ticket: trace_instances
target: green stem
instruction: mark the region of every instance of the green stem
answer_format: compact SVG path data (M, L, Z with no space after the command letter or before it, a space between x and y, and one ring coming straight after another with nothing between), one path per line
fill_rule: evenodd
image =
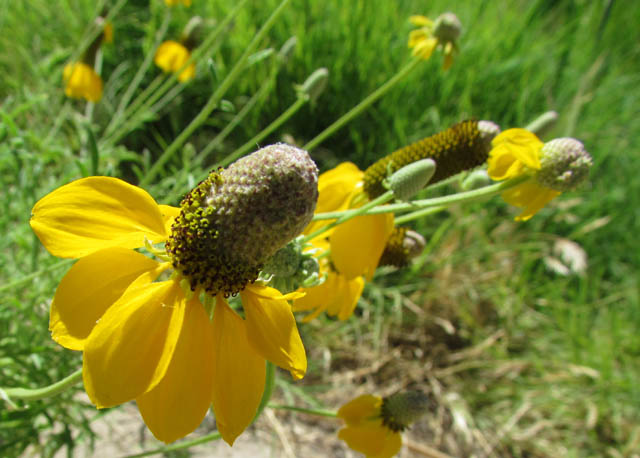
M275 385L275 377L276 373L274 364L267 360L266 364L265 385L262 397L255 416L253 422L259 417L271 398Z
M371 210L378 205L382 205L392 200L394 196L393 191L390 190L373 200L355 209L345 211L317 214L322 216L326 215L333 214L334 218L318 218L314 215L313 221L317 220L332 219L336 219L336 220L318 229L312 233L305 236L301 239L300 243L305 243L315 238L325 232L357 216L365 214L371 214ZM386 205L376 208L386 208Z
M199 438L182 442L167 446L160 447L155 449L137 454L126 455L126 457L131 458L135 458L148 456L174 451L186 449L190 447L198 445L212 441L221 439L221 436L219 432L214 432Z
M307 94L300 94L295 102L275 120L259 133L233 152L228 155L218 164L214 168L218 166L226 166L252 149L267 136L279 127L299 110L304 105L311 99Z
M309 152L328 137L366 109L370 105L381 97L397 83L413 70L422 59L414 58L385 83L373 92L358 104L328 127L305 145L302 147Z
M442 206L446 207L455 204L474 201L495 195L512 188L530 179L530 176L520 176L504 182L498 183L478 189L446 196L403 203L385 205L372 208L365 213L369 215L377 214L407 212L405 211L419 211L424 209ZM355 209L346 211L321 213L314 215L313 221L324 220L328 220L338 218L349 218L361 214L360 209Z
M399 217L394 218L394 224L398 226L413 220L437 213L444 210L449 207L445 206L439 206L437 207L433 207L420 210L403 215Z
M333 418L337 417L337 412L328 410L320 409L316 409L302 408L294 406L280 405L275 405L269 404L268 407L279 410L285 410L303 413L320 416L329 417L333 417Z
M220 100L244 68L248 58L254 51L290 1L291 0L282 0L279 6L273 11L271 15L253 39L245 50L243 54L229 73L210 98L207 103L186 128L181 132L161 155L157 159L151 168L142 179L140 185L144 186L151 182L162 169L165 164L193 133L198 128L205 122L213 110L217 107Z
M81 368L67 377L51 385L41 388L34 389L18 388L10 388L0 389L0 393L10 399L15 398L21 399L27 401L32 401L54 396L66 390L81 381L82 381L82 370Z

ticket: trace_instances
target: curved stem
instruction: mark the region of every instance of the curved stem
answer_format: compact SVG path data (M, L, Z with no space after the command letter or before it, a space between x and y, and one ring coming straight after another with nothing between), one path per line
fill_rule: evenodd
M352 119L360 114L374 102L380 98L398 82L413 70L422 59L414 58L386 82L349 111L333 123L309 142L302 147L309 152L324 140L346 124Z
M261 414L264 409L267 405L273 393L275 385L275 375L276 373L274 364L267 360L266 365L265 386L261 400L253 420L254 422Z
M56 395L62 392L81 381L82 381L82 369L80 369L63 379L51 385L41 388L34 389L18 388L12 388L0 389L2 396L9 399L16 398L28 401L38 400Z

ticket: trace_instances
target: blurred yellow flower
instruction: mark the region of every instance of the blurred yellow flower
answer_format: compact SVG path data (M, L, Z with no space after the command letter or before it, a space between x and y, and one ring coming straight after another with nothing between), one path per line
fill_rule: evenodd
M430 58L434 50L439 46L443 49L444 59L443 66L444 70L449 69L453 62L453 57L458 51L456 41L461 31L461 24L456 15L452 13L444 13L437 18L435 22L424 16L420 15L414 15L409 18L410 22L419 28L410 32L408 44L409 48L413 48L412 55L426 60Z
M157 204L147 192L118 179L107 177L89 177L72 182L55 190L38 201L32 210L31 227L49 252L55 256L78 259L60 282L51 305L49 326L54 340L66 348L83 352L83 378L86 391L97 408L107 408L135 399L146 425L159 440L168 443L185 436L197 428L212 405L218 429L224 440L231 444L253 420L264 390L266 359L287 370L297 379L304 377L307 365L306 356L288 300L300 297L299 293L283 295L273 288L248 283L240 292L244 319L234 311L221 293L209 297L214 304L212 320L210 310L200 301L201 291L183 290L182 283L189 277L175 273L168 280L155 281L172 263L152 260L134 249L169 240L173 220L181 214L181 209Z
M337 416L345 422L346 426L338 432L338 437L347 443L350 448L364 454L369 458L390 458L399 452L402 445L402 438L400 432L391 429L383 423L382 407L383 399L377 396L369 395L362 395L343 405L338 411Z
M532 179L528 180L521 184L504 192L502 196L505 201L512 205L523 208L522 213L516 217L516 221L525 221L529 219L555 197L561 195L559 191L542 186L534 178L534 174L541 169L541 152L544 145L534 134L524 129L516 128L504 131L492 140L493 149L489 152L488 167L488 175L495 180L504 180L524 175L531 175Z
M68 63L64 68L63 73L63 80L65 84L65 95L72 98L83 98L88 101L93 102L97 102L101 99L103 90L103 83L101 77L90 66L83 62Z
M315 287L304 289L306 296L294 302L294 310L300 311L316 310L304 320L313 318L323 311L340 319L346 319L351 316L364 287L364 278L368 280L372 278L388 239L393 229L393 214L388 214L358 216L322 234L311 241L320 254L330 250L330 256L320 258L321 271L326 273L327 277L324 283ZM354 163L346 162L320 175L318 182L319 197L316 207L316 213L346 210L355 206L354 197L361 194L363 174ZM313 222L304 230L304 234L310 234L331 222L325 220Z
M165 4L170 7L175 6L181 3L185 6L187 7L191 6L192 1L190 0L165 0Z
M113 29L113 24L110 22L106 22L104 23L103 32L103 37L105 42L108 43L113 43L114 32Z
M164 71L174 73L178 71L184 66L191 56L191 52L182 44L176 41L169 40L162 43L157 50L154 59L154 63ZM191 79L195 76L195 63L192 63L182 70L178 76L179 82L185 82Z

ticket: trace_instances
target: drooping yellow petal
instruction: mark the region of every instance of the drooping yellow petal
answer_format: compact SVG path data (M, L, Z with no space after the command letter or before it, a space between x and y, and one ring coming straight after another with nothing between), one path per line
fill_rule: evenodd
M99 251L82 258L74 264L61 281L57 289L51 306L49 327L53 340L66 348L74 350L82 350L86 339L106 310L118 300L133 281L144 273L155 270L159 263L132 250L117 247Z
M317 203L315 213L319 213L336 211L340 211L348 209L357 186L362 180L363 174L354 163L345 162L330 170L321 174L318 180L318 190L319 194ZM302 233L309 234L328 224L331 220L323 220L310 223ZM325 232L323 236L329 235Z
M86 391L93 403L99 408L114 406L136 398L156 387L165 374L174 352L181 331L185 313L186 299L182 290L177 282L168 281L131 288L108 310L96 325L85 344L83 366L83 378Z
M264 390L266 360L254 350L249 341L245 322L231 309L223 298L219 297L216 304L213 320L214 338L214 354L213 358L215 378L212 403L216 418L217 427L224 440L231 445L252 421L255 415Z
M361 276L351 280L341 277L337 291L339 292L335 297L334 301L338 319L345 320L351 316L362 294L364 287L364 280ZM333 303L329 313L332 315L331 310L332 312L334 306Z
M247 333L250 343L256 351L266 359L283 368L289 370L294 379L302 379L308 366L304 347L298 331L291 307L285 298L279 291L265 286L249 285L241 294L242 302L246 317Z
M413 15L409 17L409 21L414 25L420 27L432 27L434 22L427 17L422 15Z
M389 458L397 454L401 450L402 441L400 433L392 431L380 424L378 425L371 425L355 427L347 427L342 429L338 432L338 436L341 440L345 441L350 448L361 453L365 454L367 458Z
M412 53L413 56L426 60L430 58L437 45L437 39L433 38L426 38L422 40L413 39L413 43L414 43L411 47L413 48Z
M156 438L166 443L172 442L183 437L192 432L199 426L208 411L211 401L214 377L214 345L213 328L202 304L195 298L187 302L184 319L174 353L165 375L155 388L136 399L141 414L145 422Z
M315 318L322 312L326 310L327 314L331 316L336 316L341 320L347 320L352 314L362 293L364 285L364 280L360 277L350 280L334 272L330 272L327 276L325 282L315 287L303 289L306 294L303 298L298 299L293 302L293 310L297 312L314 310L314 312L304 317L302 322L308 322Z
M345 421L346 424L350 426L359 426L380 418L382 402L382 398L373 395L365 394L353 399L342 406L340 408L337 413L337 417Z
M369 280L372 278L387 241L393 229L393 214L381 214L379 215L366 215L356 217L337 227L330 237L331 251L331 258L336 270L348 279L364 276Z
M77 180L59 188L45 196L37 202L32 210L30 225L47 250L55 256L66 258L78 258L108 247L136 248L144 246L145 237L158 244L167 238L164 221L158 205L148 193L142 189L115 178L107 177L91 177Z
M529 219L554 198L561 194L560 192L541 186L533 180L529 180L521 184L502 193L503 199L510 204L518 207L523 208L523 212L514 219L517 221L525 221Z
M528 170L536 170L540 169L540 152L544 144L532 133L524 129L515 128L509 129L501 133L492 140L492 149L489 154L488 165L488 173L491 178L495 180L502 180L517 177Z

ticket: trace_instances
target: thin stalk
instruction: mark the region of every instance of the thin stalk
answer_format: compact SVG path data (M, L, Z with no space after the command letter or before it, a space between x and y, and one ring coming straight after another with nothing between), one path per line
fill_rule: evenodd
M261 400L253 420L254 422L259 417L271 398L275 385L275 374L276 376L275 366L269 360L266 363L265 386Z
M447 209L447 206L438 206L424 209L413 212L394 218L394 225L398 226L408 222L428 216L439 212Z
M21 399L27 401L31 401L38 400L54 396L66 390L72 386L82 381L82 369L80 369L63 379L51 385L41 388L34 389L18 388L8 388L0 389L0 396L10 399Z
M310 99L309 95L305 94L300 94L295 102L276 119L259 133L233 152L228 155L213 168L220 166L224 167L245 154L257 145L261 141L279 127L298 111L301 107L307 103Z
M330 212L315 214L312 221L325 220L329 220L337 218L350 218L362 214L369 214L367 215L390 213L396 213L410 211L418 211L430 208L442 206L447 207L454 204L470 202L499 194L518 185L531 178L530 176L521 176L499 183L473 190L435 198L419 200L409 202L377 206L368 210L364 213L357 209L335 212Z
M302 147L309 152L328 137L334 133L355 117L357 116L387 92L397 83L412 71L423 59L415 58L402 68L392 77L358 104L328 127Z
M383 205L393 199L394 196L393 191L390 190L373 200L355 209L338 212L330 212L335 215L334 218L318 218L317 220L324 219L336 219L336 220L318 229L312 233L305 236L301 239L300 243L305 243L315 238L325 232L359 215L370 214L371 210L377 208L386 208L387 206ZM327 215L330 213L321 213L317 215ZM315 214L312 221L316 220L316 216ZM378 205L382 205L381 207L377 207Z
M282 0L280 4L274 11L247 47L238 61L210 98L207 103L191 122L174 140L169 146L154 163L152 167L142 179L140 185L144 186L151 182L162 169L166 163L178 150L184 143L194 132L198 128L204 123L211 113L218 105L223 96L239 75L244 68L248 58L254 51L281 14L284 9L291 0Z

